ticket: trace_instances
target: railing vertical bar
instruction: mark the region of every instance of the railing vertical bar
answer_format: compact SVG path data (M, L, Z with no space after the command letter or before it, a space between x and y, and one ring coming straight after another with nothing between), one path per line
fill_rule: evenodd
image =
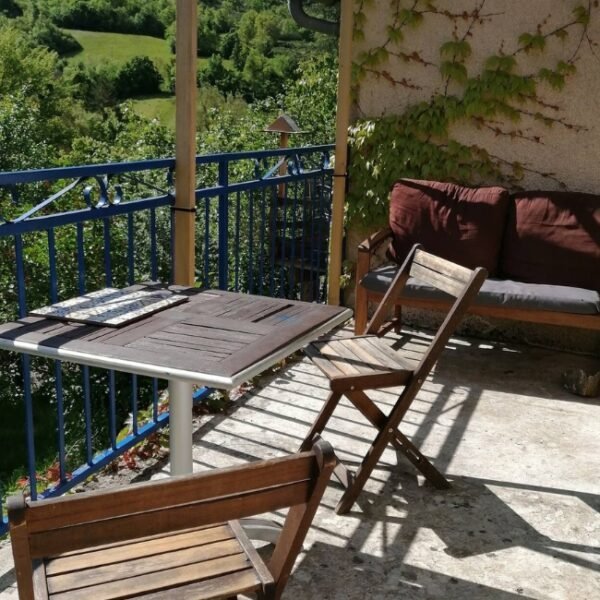
M57 408L57 430L58 450L59 472L60 482L63 483L66 481L66 464L65 441L64 405L64 400L62 374L62 365L61 361L54 361L55 384Z
M26 438L27 452L27 464L30 487L30 495L32 500L36 500L37 495L36 458L35 450L34 427L33 400L31 390L31 363L29 355L23 354L21 358L22 369L25 413Z
M92 465L93 457L92 424L91 397L90 370L89 366L82 366L84 412L86 455L86 461L88 465ZM84 228L82 223L77 223L76 229L78 277L78 291L80 295L86 293L85 276L85 260L84 237Z
M55 229L53 228L47 230L48 246L49 270L49 293L50 303L55 304L58 300L58 284L57 279L56 256Z
M133 285L135 281L135 259L134 236L134 217L132 212L127 215L127 247L128 279L129 285Z
M151 277L153 281L158 281L158 271L157 248L157 228L156 209L152 208L150 211L150 255Z
M131 402L132 424L132 431L133 435L138 435L138 376L132 373L131 378Z
M264 278L265 276L264 272L265 250L265 231L267 227L266 218L266 189L263 187L261 195L261 213L260 222L259 243L260 251L259 274L259 294L263 296L264 290Z
M249 293L254 293L254 267L253 262L254 252L254 191L249 191L249 203L248 207L249 211L248 218L249 227L248 246L248 289Z
M228 272L229 264L229 195L227 191L229 183L229 162L226 160L220 160L218 166L218 183L226 191L220 194L218 205L219 210L218 221L218 228L219 268L218 276L219 280L219 289L226 290L229 286L229 276Z
M87 366L82 366L84 402L84 414L86 441L86 460L88 465L91 465L93 461L93 449L92 426L91 394L90 373L90 368Z
M204 199L205 205L204 215L205 219L204 230L204 268L203 281L205 287L210 287L209 275L210 263L210 198Z
M103 219L104 248L104 257L105 279L105 284L107 288L112 286L111 252L110 221L109 219L108 219Z
M27 467L30 485L30 493L32 501L37 498L37 486L34 429L33 402L31 390L31 371L30 356L24 353L21 358L23 381L24 402L25 414L25 433L27 452ZM27 313L23 248L23 241L21 235L14 235L17 284L18 312L19 319L25 317Z
M315 253L318 249L316 248L315 217L315 209L314 184L310 193L311 228L309 248L310 255L309 259L310 269L311 293L311 301L316 301L315 292L317 288L316 283L318 279L318 273L316 272Z
M115 373L114 371L108 371L109 385L109 428L110 444L113 450L116 449L116 396Z
M270 234L271 240L271 255L270 260L271 264L270 283L269 290L270 288L270 297L274 296L275 286L275 264L276 250L277 228L278 198L277 193L275 188L271 188L271 230Z
M235 281L234 283L236 292L239 291L240 257L240 230L241 208L241 193L236 191L235 230L235 276L234 274Z
M55 386L56 398L57 420L57 437L58 451L59 477L61 484L66 481L65 431L64 416L64 400L62 374L62 366L60 361L54 361ZM52 228L47 230L48 242L49 272L50 303L55 304L58 300L58 287L56 263L56 251L55 230Z
M91 466L94 455L92 440L92 397L90 381L90 368L84 365L81 369L81 373L83 381L83 418L85 425L85 456L87 464ZM83 241L83 223L77 223L77 277L78 289L80 294L85 294L86 289L85 282L85 247Z
M296 252L296 239L297 234L296 230L297 224L297 217L298 191L300 181L293 184L293 194L292 217L292 232L290 236L291 241L290 264L290 295L295 298L295 274L296 268L295 264Z
M85 294L85 261L84 238L84 232L83 223L77 223L76 230L77 257L78 275L78 288L79 294Z
M304 281L306 265L305 262L306 256L306 244L307 210L306 206L307 190L307 184L305 180L303 183L302 206L302 219L301 242L300 250L301 254L300 263L300 299L304 300L303 294L304 288Z
M157 232L157 222L156 211L153 207L150 211L150 251L151 279L158 282ZM158 419L158 380L154 377L152 380L152 418L155 424Z
M21 234L14 237L15 243L15 254L16 264L17 286L18 310L18 317L23 318L27 315L27 308L25 286L25 278L23 254L23 243Z
M175 225L174 212L172 209L170 212L170 271L168 279L170 285L172 284L174 279L174 262L175 232Z
M159 398L158 389L158 381L155 377L152 381L152 403L153 421L156 422L158 421L158 402Z
M319 221L319 226L317 234L318 238L317 249L318 247L317 264L316 268L317 272L317 281L319 284L319 292L316 299L318 302L322 296L321 296L326 290L326 288L321 288L320 284L321 278L321 264L323 252L322 243L323 245L323 236L324 224L321 220L325 220L325 216L323 208L323 203L325 187L324 172L321 170L320 181L320 193L318 194L319 208L319 213L318 217ZM315 178L315 190L317 190L317 183Z
M285 284L286 279L285 274L286 262L286 244L287 224L287 193L279 200L282 200L282 212L280 240L281 240L281 248L280 267L279 271L280 281L279 283L280 287L279 294L281 298L285 296Z

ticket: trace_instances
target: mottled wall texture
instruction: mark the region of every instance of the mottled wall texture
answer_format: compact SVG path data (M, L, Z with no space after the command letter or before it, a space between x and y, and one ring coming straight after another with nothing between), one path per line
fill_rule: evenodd
M377 47L390 36L387 29L394 22L397 6L411 7L415 5L423 9L423 20L414 26L402 27L402 49L406 54L421 57L417 60L405 59L391 45L389 58L366 75L360 85L355 116L376 117L402 113L409 106L438 94L460 92L460 84L448 81L440 72L440 49L445 42L455 39L467 39L473 53L464 63L470 77L481 72L488 57L501 53L518 57L516 71L522 74L535 74L545 67L552 69L561 60L567 62L572 58L577 72L566 76L564 88L556 90L548 83L541 83L538 89L541 102L523 103L519 121L495 119L488 127L462 122L451 134L461 142L482 146L494 155L511 162L518 161L525 167L521 183L523 187L558 189L560 181L569 189L594 192L600 190L600 20L600 9L590 5L590 22L586 29L576 26L564 27L574 21L573 9L581 5L588 9L588 3L565 0L530 0L526 2L511 0L463 0L427 3L410 0L375 0L365 6L366 22L361 28L365 37L355 43L354 59L359 63L364 52ZM567 36L547 36L543 51L532 49L527 52L518 40L522 33L549 33L565 27ZM538 112L556 121L551 126L534 117ZM427 12L428 3L441 12ZM451 11L452 15L466 15L457 18L446 15L443 11ZM479 12L478 20L470 17L475 9ZM540 173L552 174L556 179L544 177Z
M501 183L510 188L539 189L563 189L600 193L600 9L597 2L562 0L532 0L525 2L510 0L458 0L454 1L400 0L356 0L355 7L359 15L353 56L358 77L355 93L354 119L357 123L404 114L417 104L446 96L464 97L466 79L478 78L489 66L490 56L515 58L514 73L536 80L536 92L533 98L506 101L514 110L484 118L462 118L450 124L446 136L461 144L483 148L505 176L489 175L482 177L480 183L494 184ZM513 323L504 325L507 335L543 343L548 332L566 345L588 351L600 351L599 335L555 328L547 328ZM348 236L347 257L352 263L356 255L356 243L366 231L360 219L354 219ZM467 41L468 49L464 57L443 49L445 43ZM499 323L486 323L479 328L493 335ZM353 292L350 287L346 294L347 303L352 303ZM444 63L459 62L458 72ZM406 176L399 162L397 177ZM366 230L377 229L369 223Z

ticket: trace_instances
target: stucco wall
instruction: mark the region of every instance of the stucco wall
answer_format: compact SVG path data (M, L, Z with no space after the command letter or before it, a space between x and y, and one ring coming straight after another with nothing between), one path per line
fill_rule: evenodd
M520 185L525 188L560 189L562 183L567 189L600 193L600 45L600 9L591 5L591 20L586 32L580 25L569 27L567 39L549 38L544 52L518 52L521 33L550 32L573 21L573 9L581 4L588 8L588 2L553 0L532 0L525 2L510 0L459 0L451 2L433 2L436 9L468 14L480 6L480 20L447 17L441 14L426 13L419 27L403 28L403 40L400 46L389 45L389 49L409 54L416 51L420 61L406 60L393 54L375 69L379 74L367 73L361 83L354 112L354 118L373 118L402 113L410 106L445 91L446 82L440 73L440 48L444 42L465 36L472 48L472 54L465 63L470 77L477 75L490 55L501 53L509 55L515 52L519 60L518 73L537 73L541 67L554 67L559 60L567 60L576 55L577 72L567 77L565 87L559 92L544 82L537 87L542 104L530 103L521 107L533 114L540 111L559 121L549 127L525 113L519 122L493 120L489 126L502 130L504 134L463 122L450 135L461 142L485 147L490 154L510 162L519 161L525 168ZM478 330L485 335L551 344L600 354L600 335L579 330L506 322L474 320L466 329L471 333ZM414 6L413 0L363 2L366 20L362 28L363 37L354 43L354 61L360 62L364 52L378 46L388 37L387 28L394 20L394 10L399 5L406 8ZM346 257L351 264L356 258L356 244L364 235L364 231L348 232ZM353 283L345 292L346 303L353 305ZM458 92L460 86L449 84L447 93ZM416 2L417 8L425 9L426 2ZM405 81L394 85L389 80Z
M535 171L552 173L570 189L582 191L600 191L600 48L591 48L590 44L600 43L600 9L594 8L588 30L589 40L580 38L581 29L572 28L564 42L556 38L549 39L544 53L533 52L519 57L519 63L526 63L520 72L537 72L540 67L553 67L557 61L571 57L581 42L576 74L568 77L564 90L557 92L545 83L538 88L549 107L543 111L575 127L570 129L556 123L551 128L525 115L519 123L497 123L505 131L519 131L528 138L539 138L539 142L495 134L490 130L461 125L453 134L459 141L482 146L492 153L510 161L518 161ZM421 26L403 29L404 40L402 45L408 52L416 51L431 67L390 56L384 68L396 80L404 79L418 89L392 84L385 78L367 75L361 85L355 116L375 117L403 112L408 106L443 91L445 83L439 71L441 44L452 39L454 30L460 39L471 25L469 20L453 20L441 15L426 14ZM507 55L518 49L518 36L525 32L535 32L538 25L543 23L542 32L548 32L573 20L572 9L582 2L558 0L532 0L525 2L510 0L489 0L483 4L481 15L491 15L471 27L468 40L474 52L466 63L470 75L480 73L484 60L501 49ZM392 19L394 2L379 0L366 9L367 19L364 29L364 39L355 43L354 58L359 59L361 53L380 44ZM482 3L478 0L459 0L451 2L435 2L437 8L447 8L454 13L469 12ZM527 171L521 184L525 187L558 188L558 182ZM531 103L526 109L536 112L541 108ZM409 7L413 2L403 2Z

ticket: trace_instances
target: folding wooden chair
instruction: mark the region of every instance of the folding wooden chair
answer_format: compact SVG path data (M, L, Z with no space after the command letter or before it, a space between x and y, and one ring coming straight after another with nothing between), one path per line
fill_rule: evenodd
M365 335L344 339L321 341L308 346L307 353L329 379L331 393L301 447L309 447L312 439L322 432L343 395L374 425L378 432L355 476L339 466L335 471L347 488L336 509L339 514L347 512L354 503L388 443L404 454L409 460L431 483L440 488L448 487L448 482L414 445L398 429L403 418L449 339L477 294L487 275L484 268L471 270L425 252L416 244L402 266L366 328ZM385 320L409 277L414 277L455 297L455 301L428 348L415 368L379 338L395 324L384 325ZM387 417L367 395L364 391L404 385L403 390Z
M312 450L294 456L255 463L242 467L130 486L117 490L95 492L32 503L19 496L9 498L10 531L20 599L101 600L142 597L147 600L236 598L238 594L256 592L259 598L280 598L335 464L335 456L330 445L318 439ZM285 508L290 508L270 560L266 564L253 547L239 521L231 520Z

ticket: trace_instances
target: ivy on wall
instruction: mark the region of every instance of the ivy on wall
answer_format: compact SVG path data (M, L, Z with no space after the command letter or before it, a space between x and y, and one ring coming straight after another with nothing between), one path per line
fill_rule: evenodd
M395 60L438 71L441 83L430 99L409 106L400 114L375 119L361 118L351 127L351 188L348 200L348 222L353 226L371 227L382 224L387 219L388 195L391 184L400 177L443 180L466 184L497 182L516 187L528 170L562 184L552 173L540 172L528 166L494 154L482 146L460 143L451 133L468 124L495 134L541 144L541 139L518 125L525 116L547 127L561 127L572 130L584 129L560 117L559 107L545 101L541 92L544 84L560 92L574 73L583 47L588 46L594 50L588 29L593 10L599 2L574 2L569 20L551 28L545 19L533 31L515 32L514 49L508 52L506 41L476 69L470 41L477 27L494 19L493 3L477 0L471 10L458 12L439 7L436 0L391 0L392 18L377 46L372 47L360 54L354 64L354 99L358 106L359 91L366 78L375 78L400 90L409 88L418 89L418 85L408 78L397 78L391 73L390 63ZM422 27L435 16L451 22L452 37L439 46L437 63L431 62L409 46L410 30ZM568 55L566 43L563 58L541 68L533 66L551 43L559 43L571 37L577 39ZM355 39L363 38L369 10L377 0L356 0Z

